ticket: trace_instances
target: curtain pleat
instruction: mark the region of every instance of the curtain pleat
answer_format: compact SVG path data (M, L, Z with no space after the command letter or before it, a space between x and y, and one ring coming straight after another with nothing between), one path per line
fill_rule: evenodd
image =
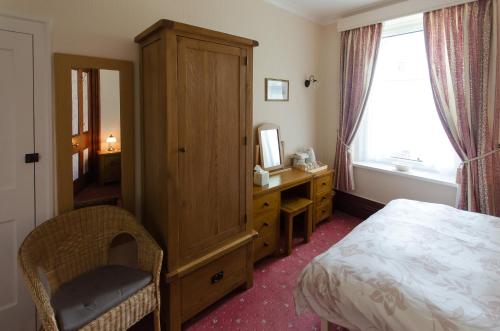
M340 127L338 132L335 161L336 179L336 188L343 191L351 191L355 189L350 148L352 144L365 108L371 85L382 34L382 23L342 32L341 37L341 103L339 123Z
M494 106L495 81L496 69L496 5L493 0L480 0L426 13L424 13L424 31L432 90L438 114L448 137L462 162L457 172L457 182L459 186L459 193L457 199L457 208L494 215L500 215L499 192L500 172L496 150L499 142L498 122L499 108Z

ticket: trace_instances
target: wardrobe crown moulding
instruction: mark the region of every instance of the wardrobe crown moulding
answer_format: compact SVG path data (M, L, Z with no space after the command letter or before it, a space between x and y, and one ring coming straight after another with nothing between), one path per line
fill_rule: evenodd
M149 36L153 33L161 29L165 29L174 30L179 32L192 33L200 36L204 36L210 38L219 39L225 41L230 41L234 43L243 45L256 47L259 46L259 41L254 40L225 33L217 32L213 30L208 29L174 21L166 19L161 19L141 33L135 37L134 41L138 43L142 42Z

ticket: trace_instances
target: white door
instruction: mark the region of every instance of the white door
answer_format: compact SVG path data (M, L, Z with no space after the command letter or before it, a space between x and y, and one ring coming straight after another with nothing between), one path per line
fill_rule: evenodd
M35 308L25 286L17 261L17 251L24 238L35 227L34 163L25 163L25 154L34 152L33 73L33 44L32 35L0 30L0 331L35 331Z

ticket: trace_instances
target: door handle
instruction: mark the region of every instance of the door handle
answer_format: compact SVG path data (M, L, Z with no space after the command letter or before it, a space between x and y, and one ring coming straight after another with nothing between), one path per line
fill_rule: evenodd
M186 153L187 151L185 147L181 147L180 149L179 147L179 152Z
M25 163L34 163L39 162L39 154L37 153L31 153L29 154L25 154Z

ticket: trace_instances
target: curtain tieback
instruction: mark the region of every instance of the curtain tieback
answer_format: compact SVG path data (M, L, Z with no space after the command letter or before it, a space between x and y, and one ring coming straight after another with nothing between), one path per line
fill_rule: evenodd
M461 162L460 165L462 166L470 164L472 162L480 160L485 158L498 152L500 152L500 149L496 149L489 152L479 156L471 159L467 159Z
M500 152L500 148L496 149L484 154L471 159L467 159L461 162L460 164L460 168L461 168L467 165L467 185L468 192L472 192L472 184L471 180L472 176L471 171L471 167L469 166L468 165L473 162L483 159L498 152ZM472 200L468 198L468 209L471 210L472 208Z
M343 139L341 137L339 133L337 136L337 137L341 144L345 146L343 147L347 148L345 149L350 152L351 150L351 146L347 145Z

